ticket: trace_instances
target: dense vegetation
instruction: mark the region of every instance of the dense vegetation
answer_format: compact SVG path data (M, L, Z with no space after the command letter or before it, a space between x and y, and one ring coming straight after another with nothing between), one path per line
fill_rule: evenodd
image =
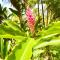
M8 1L9 5L10 3L12 7L13 5L13 8L9 7L10 8L4 7L2 7L4 6L0 4L0 60L60 60L60 0L7 0L5 1ZM3 3L4 2L5 0L2 0ZM40 8L41 6L41 10Z

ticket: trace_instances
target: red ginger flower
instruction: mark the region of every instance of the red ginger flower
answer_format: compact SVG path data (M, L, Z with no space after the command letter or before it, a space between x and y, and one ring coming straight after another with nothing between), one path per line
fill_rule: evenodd
M27 8L26 13L27 19L27 23L29 28L32 34L33 33L35 32L35 19L33 15L31 14L33 14L30 8Z

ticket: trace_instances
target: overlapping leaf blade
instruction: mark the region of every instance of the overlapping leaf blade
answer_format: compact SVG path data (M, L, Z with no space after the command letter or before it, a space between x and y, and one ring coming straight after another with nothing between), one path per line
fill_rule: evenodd
M21 44L23 45L20 44L17 46L16 47L11 54L11 56L10 54L7 58L7 60L30 60L30 59L32 55L32 49L34 45L34 40L29 38L27 39L29 40L23 43Z

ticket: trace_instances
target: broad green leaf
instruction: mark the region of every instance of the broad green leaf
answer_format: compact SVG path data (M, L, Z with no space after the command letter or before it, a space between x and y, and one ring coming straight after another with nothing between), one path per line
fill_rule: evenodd
M26 36L24 32L19 32L21 31L12 29L14 26L12 28L6 25L2 24L0 26L0 33L1 35L6 34L16 35L17 37L17 35Z
M5 20L7 21L3 21L7 24L6 28L4 24L4 26L6 29L4 30L8 33L10 33L16 35L21 35L26 36L25 32L22 32L20 27L19 27L17 23L9 20Z
M17 44L19 42L26 41L24 40L28 38L27 37L21 36L16 36L8 34L4 35L0 35L0 38L8 38L12 39L12 38L16 40Z
M46 35L57 33L60 33L60 21L56 22L52 23L54 24L49 24L51 25L47 30L41 31L45 33L42 33Z
M16 47L13 51L6 59L7 60L30 60L30 59L32 55L32 49L34 45L34 41L35 42L33 39L29 38L28 39L26 42L22 43L22 47L20 43L17 47L16 45Z
M48 46L50 45L51 46L60 46L60 40L52 40L48 42L44 42L34 47L34 49L36 49Z
M20 30L17 24L16 23L9 20L4 21L6 22L6 24L14 30L16 30L20 31Z
M39 44L50 40L47 38L51 38L59 34L60 33L54 33L56 34L52 34L45 36L43 36L37 39L36 38L35 46Z

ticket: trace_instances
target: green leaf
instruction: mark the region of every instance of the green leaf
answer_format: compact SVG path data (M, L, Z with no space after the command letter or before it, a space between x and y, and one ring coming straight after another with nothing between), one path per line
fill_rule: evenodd
M18 15L18 11L15 10L11 8L9 8L11 11L17 15Z
M60 33L54 33L56 34L52 34L45 36L43 36L37 39L36 38L35 46L39 44L50 40L47 38L51 38L59 34Z
M51 46L59 46L60 48L60 40L52 40L48 42L44 42L34 47L34 49L36 49L48 46L50 45Z
M1 51L0 50L1 56L3 56L4 51L3 53L4 46L4 42L3 38L0 38L0 45L1 43L0 47Z
M20 43L17 47L16 45L16 47L13 51L6 59L7 60L30 60L30 59L32 55L32 49L34 45L34 41L35 42L33 39L29 38L28 39L26 42L22 43L22 47Z
M17 37L17 35L26 36L25 32L21 32L17 24L14 22L9 21L8 23L8 20L6 24L1 24L0 27L0 34L3 34L1 35L6 34L16 35Z
M56 22L52 23L54 24L50 24L50 27L46 30L42 31L42 33L46 35L57 33L60 33L60 21ZM44 32L45 33L43 33L43 32Z
M20 30L17 24L16 23L9 20L4 21L6 22L6 24L14 30L16 30L20 31Z
M0 35L0 38L12 38L16 40L16 42L20 42L25 41L25 39L28 37L20 36L16 36L8 34L4 34L6 35Z

